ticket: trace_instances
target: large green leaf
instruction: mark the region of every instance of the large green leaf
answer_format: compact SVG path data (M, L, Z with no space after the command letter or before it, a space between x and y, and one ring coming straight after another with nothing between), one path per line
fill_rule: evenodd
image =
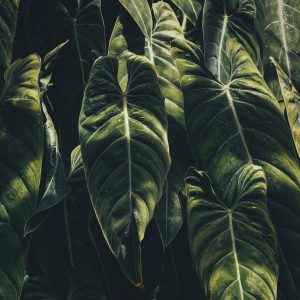
M163 2L153 3L154 21L154 25L151 31L150 39L143 34L127 12L122 11L117 21L110 40L109 53L117 56L121 56L126 54L128 50L137 54L143 55L152 60L158 76L158 82L162 93L165 98L165 103L168 119L168 135L170 146L170 151L172 158L172 164L164 190L163 196L158 205L155 211L155 217L161 236L164 248L170 243L180 228L182 223L182 209L179 197L178 195L184 183L184 174L192 159L190 153L186 136L184 120L183 105L183 97L180 82L180 78L179 73L171 56L170 49L170 44L173 38L184 39L182 31L175 14L169 5Z
M172 2L178 6L187 17L193 24L194 25L196 25L197 20L202 9L203 1L201 0L172 0Z
M11 300L17 299L21 289L25 268L26 247L22 247L23 230L25 222L35 208L40 180L43 149L43 132L42 117L39 100L38 78L40 67L40 57L32 55L15 62L8 68L5 74L5 83L0 96L0 166L0 216L1 220L0 233L0 250L1 254L0 263L0 299Z
M2 88L4 83L3 80L3 76L6 69L10 64L11 62L13 47L13 40L15 35L17 19L17 12L18 0L4 0L0 2L0 17L1 21L0 26L0 89Z
M91 228L91 222L94 215L91 207L87 189L80 149L79 145L72 153L71 162L71 170L68 179L68 183L71 190L70 194L59 204L54 207L50 210L46 219L33 234L33 248L35 253L51 289L51 291L61 299L79 300L80 299L90 300L94 299L103 300L109 299L109 294L106 284L106 280L100 257L97 248L94 244L94 239Z
M295 84L300 88L300 48L299 44L300 36L300 2L297 0L265 0L265 11L266 25L265 30L266 48L265 57L267 70L268 72L269 57L273 56L277 62L281 65L284 71ZM276 81L274 84L276 89Z
M60 51L59 57L53 62L51 67L53 87L50 89L48 94L54 109L56 122L62 148L61 150L65 165L69 165L69 157L72 150L79 142L77 126L78 120L84 89L88 79L89 73L94 61L100 54L104 54L105 50L105 43L104 26L101 11L101 1L97 0L93 0L71 1L76 3L75 12L69 7L67 1L55 0L44 0L41 9L41 19L42 29L45 33L41 38L47 46L48 50L52 49L62 42L69 41Z
M279 81L282 94L284 101L285 106L290 127L299 158L300 156L300 97L297 91L293 85L289 77L285 73L280 66L273 58L272 61L276 68Z
M226 44L229 38L237 38L247 50L256 64L260 65L261 63L260 51L262 46L259 34L259 30L256 30L256 4L255 0L207 0L204 5L203 14L203 39L205 62L208 69L223 83L227 83L230 75L230 72L228 60L226 53ZM260 0L256 2L261 2Z
M188 135L198 164L198 168L207 172L210 177L218 195L223 195L233 175L244 165L251 162L264 168L268 181L268 204L287 263L296 283L300 281L300 258L298 254L300 249L300 173L296 153L291 134L283 116L277 101L264 81L260 73L243 47L234 40L230 40L227 45L227 53L231 69L230 83L224 85L215 78L205 67L201 52L194 46L178 41L173 51L178 66L182 75L182 84L185 97L185 110Z
M248 299L267 300L276 299L278 270L277 259L277 247L275 231L269 217L267 206L267 183L263 168L249 164L236 171L222 195L215 194L209 178L206 173L191 168L187 174L186 187L188 202L188 221L190 245L197 271L207 294L211 300L224 299Z
M140 242L143 238L147 226L153 216L153 211L161 196L163 187L170 164L168 149L166 116L164 108L164 102L158 86L156 74L150 62L145 58L133 54L119 63L116 58L110 56L102 57L95 62L87 88L85 92L80 120L80 136L82 151L89 191L97 217L105 237L111 249L129 280L137 284L141 284Z

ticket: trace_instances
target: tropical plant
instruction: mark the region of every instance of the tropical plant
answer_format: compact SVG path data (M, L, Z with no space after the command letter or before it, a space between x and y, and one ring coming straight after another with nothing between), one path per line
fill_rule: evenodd
M0 0L0 9L0 296L0 300L118 300L122 299L155 300L251 300L300 300L300 0L53 0Z

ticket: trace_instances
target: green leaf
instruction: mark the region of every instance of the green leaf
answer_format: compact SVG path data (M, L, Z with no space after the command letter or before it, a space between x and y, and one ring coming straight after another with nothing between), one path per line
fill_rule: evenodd
M267 206L267 183L263 168L249 164L236 171L222 195L215 194L208 175L195 169L189 169L186 180L186 185L188 201L188 221L190 245L197 271L209 299L250 299L267 300L276 299L278 270L276 247L276 234L269 217Z
M147 0L119 0L119 1L129 13L135 21L149 42L151 42L152 28L153 24L152 22L152 18L150 8Z
M184 120L183 103L183 97L180 82L180 78L179 73L171 56L170 49L170 44L173 39L184 39L182 31L175 14L168 4L161 1L153 4L154 19L155 21L150 40L142 33L126 12L122 11L117 21L110 40L109 53L116 56L126 55L128 50L137 54L143 55L153 62L155 68L158 76L158 82L162 93L165 98L165 103L168 119L168 135L172 160L172 164L164 190L163 196L158 205L155 211L155 219L165 248L174 238L181 226L182 222L182 208L178 194L184 184L184 175L191 161L191 157L186 135Z
M266 21L265 28L265 42L266 46L265 57L266 68L268 72L269 57L273 56L276 61L280 64L285 72L298 88L300 88L300 50L299 46L300 32L300 2L297 0L265 0L265 17Z
M272 57L272 61L276 68L279 81L282 94L284 101L285 106L290 127L299 158L300 156L300 97L297 91L293 85L289 77L285 73L280 66Z
M182 76L182 83L185 99L185 109L187 129L189 137L199 169L204 170L210 177L218 195L223 195L233 175L244 165L251 162L264 168L268 181L268 205L270 209L272 219L275 224L279 240L287 263L296 284L300 279L300 258L298 254L300 249L300 174L297 155L289 129L282 114L278 103L263 79L257 68L243 47L233 39L227 43L227 53L231 67L230 82L225 85L220 82L206 69L201 53L195 46L178 41L174 45L173 53Z
M172 1L176 6L182 10L182 11L193 24L195 26L202 8L203 4L203 1L201 0L172 0Z
M13 40L15 35L17 19L17 12L18 4L16 0L2 0L0 3L0 20L1 18L0 31L1 42L0 49L0 89L2 88L4 83L3 80L3 76L6 69L7 69L11 62L13 47Z
M39 99L38 77L40 69L40 58L36 55L31 55L12 64L5 73L5 83L0 96L0 197L0 218L1 222L0 231L0 250L1 254L0 263L0 299L11 300L17 299L21 290L25 269L26 248L21 245L22 241L24 224L35 208L40 181L43 147L43 131L42 118Z
M95 0L74 1L75 11L64 5L66 1L55 0L51 1L44 1L41 11L41 16L42 30L48 33L41 37L42 41L47 45L48 50L67 40L68 42L60 51L60 55L52 63L48 71L52 73L52 80L53 86L49 91L48 95L53 107L55 114L58 134L60 138L62 155L65 166L68 167L69 163L69 157L72 150L79 144L79 140L77 127L84 89L87 82L90 70L96 58L105 53L105 44L104 25L101 12L101 1Z
M256 21L256 4L254 0L244 0L240 1L232 0L207 0L204 5L203 14L203 40L204 54L206 66L217 79L224 83L228 82L230 74L230 65L226 53L226 44L229 38L237 38L240 43L244 46L256 64L261 64L260 50L260 41L255 23Z
M111 249L129 280L137 285L141 283L140 242L143 238L146 228L153 216L153 211L161 196L163 187L170 164L170 160L168 152L167 125L163 99L158 86L156 74L148 59L133 54L120 62L115 58L109 56L99 58L94 64L84 97L80 120L80 136L82 151L89 191L95 211L105 237Z
M42 198L40 200L37 207L34 212L25 224L24 235L29 234L36 230L45 219L47 215L49 209L55 206L63 200L67 195L71 191L67 185L65 173L59 149L58 139L54 125L52 121L51 117L48 112L45 104L43 104L43 110L46 120L44 127L45 131L45 138L44 171L44 178L45 184Z
M103 300L109 299L109 293L106 283L105 273L101 262L101 258L94 243L94 238L91 229L91 222L94 215L91 207L87 189L80 149L79 145L72 153L71 162L71 170L68 178L68 182L71 192L62 202L51 209L46 219L33 234L33 248L39 262L47 280L53 291L61 299L80 300L78 299L92 300L96 299Z
M48 283L43 277L30 277L26 276L25 278L21 296L19 300L59 300L59 298L52 293Z

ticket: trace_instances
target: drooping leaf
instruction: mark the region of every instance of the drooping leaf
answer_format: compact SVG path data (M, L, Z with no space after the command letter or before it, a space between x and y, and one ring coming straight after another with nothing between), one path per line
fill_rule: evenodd
M166 127L166 118L163 99L159 89L155 72L149 60L132 54L118 63L117 59L109 56L98 59L94 64L84 97L80 120L80 136L82 151L89 191L95 211L105 237L111 249L129 280L137 285L141 283L140 242L144 236L145 230L153 215L154 209L160 198L170 163Z
M230 75L229 63L226 53L226 44L229 38L237 38L240 43L244 46L256 64L261 66L261 47L262 47L259 30L256 30L256 11L259 10L256 4L262 1L246 0L207 0L204 5L203 14L203 44L206 67L223 83L227 83Z
M285 106L290 127L299 158L300 156L300 97L297 91L289 78L285 73L277 62L273 58L272 61L276 68L280 86Z
M266 46L265 57L265 62L268 79L273 79L269 65L269 57L272 56L282 67L284 71L289 77L299 90L300 86L300 48L299 44L300 34L300 2L297 0L265 0L265 16L266 20L265 31L265 42ZM276 89L276 85L278 88L277 80L271 85Z
M223 194L219 195L215 194L209 178L206 173L200 172L195 169L189 169L186 180L186 186L188 201L188 221L190 245L197 271L209 299L250 299L267 300L276 299L278 270L277 260L275 231L269 217L267 206L267 183L263 168L248 163L234 174Z
M90 0L76 1L75 11L72 10L65 1L57 0L45 0L42 5L41 14L42 31L48 32L42 38L48 49L52 49L59 44L68 40L68 42L60 51L59 57L51 64L52 80L53 86L48 94L54 110L58 134L60 138L62 155L65 166L67 167L69 163L69 157L72 150L79 142L77 126L78 120L84 89L88 79L89 73L94 61L100 54L103 55L105 51L105 43L104 26L101 11L101 1L97 0Z
M176 6L182 10L182 11L193 24L195 26L202 8L203 4L203 1L201 0L172 0L172 1Z
M15 62L5 71L4 84L0 98L0 203L0 217L1 221L0 232L0 298L10 300L18 299L21 289L25 270L26 246L22 247L23 230L25 222L35 208L40 180L43 149L43 132L42 117L39 100L38 76L40 69L40 58L36 55L32 55Z
M38 204L38 205L34 212L25 224L24 235L30 234L37 229L47 216L47 211L51 208L55 206L59 203L66 197L69 192L69 188L67 186L66 178L62 161L59 149L58 139L54 125L52 121L51 117L48 112L45 103L42 107L46 120L44 127L45 131L45 152L44 157L45 183L45 189L42 197Z
M270 210L272 219L276 226L277 234L290 271L296 284L300 279L300 261L298 253L300 248L300 217L300 173L296 153L291 134L282 114L278 103L263 79L257 68L243 47L234 40L229 40L227 47L228 60L231 68L230 81L226 84L219 82L205 67L201 52L193 45L177 41L173 53L182 76L182 84L185 97L185 111L188 134L199 169L203 170L210 176L217 195L223 195L226 188L233 175L244 165L251 162L264 168L268 182L268 206Z
M17 19L17 15L18 1L16 0L4 0L0 2L0 17L1 21L0 26L0 81L0 89L2 88L4 83L3 78L4 73L6 69L7 69L11 62L13 47L13 40L15 35Z
M164 248L170 243L177 233L181 226L183 212L178 194L183 186L184 182L184 175L188 166L192 160L186 136L183 108L183 97L180 82L180 77L170 53L170 44L173 39L184 39L182 31L174 12L168 4L163 2L158 2L153 5L154 19L154 25L149 39L141 32L130 16L126 12L122 11L116 24L110 40L109 53L116 56L126 55L128 50L137 54L145 56L152 61L158 75L158 80L161 91L165 99L165 103L168 119L168 135L172 160L172 164L164 190L163 196L158 205L155 211L155 217L161 236Z
M33 248L52 292L61 299L80 300L78 299L93 300L105 300L110 299L106 283L105 275L97 249L94 244L90 224L94 215L90 203L85 178L83 164L81 157L80 147L78 145L72 153L71 162L71 170L68 178L68 182L71 192L62 202L51 209L46 219L33 234Z

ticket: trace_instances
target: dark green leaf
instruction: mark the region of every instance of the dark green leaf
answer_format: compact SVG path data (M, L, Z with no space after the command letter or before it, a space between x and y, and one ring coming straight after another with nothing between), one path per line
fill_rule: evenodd
M58 139L54 125L45 105L43 103L43 110L46 120L44 127L45 133L45 149L44 160L45 180L45 185L43 195L39 202L37 207L31 217L27 220L24 231L25 236L30 233L36 230L45 219L47 215L47 211L51 208L55 206L59 203L66 197L69 192L69 188L67 186L66 178L59 150Z
M299 158L300 156L300 97L297 91L289 78L285 73L277 62L273 58L272 61L276 68L282 94L287 115L290 127Z
M202 9L203 1L201 0L172 0L172 2L178 6L187 17L193 24L194 25L196 25L197 20Z
M265 16L266 20L265 35L266 40L265 41L266 46L265 57L265 61L267 72L270 72L269 63L269 57L273 56L276 61L281 65L284 71L295 84L300 89L300 49L299 45L300 35L300 2L297 0L265 0ZM278 87L277 79L273 85L273 86ZM273 75L272 74L266 74L268 78Z
M231 179L226 189L222 195L216 195L211 184L209 177L204 173L191 168L187 174L186 183L188 202L188 221L190 245L196 268L200 279L210 300L225 299L248 299L267 300L276 299L278 270L277 260L275 231L269 217L267 206L267 183L263 168L249 163L237 171Z
M226 44L229 38L237 38L246 49L256 64L260 65L261 63L260 50L260 41L258 33L256 30L256 5L254 0L207 0L205 2L203 14L203 31L204 53L206 66L210 70L212 74L216 76L218 80L226 84L228 82L230 74L230 63L228 60L226 53Z
M69 165L69 157L72 150L79 142L77 126L78 120L84 89L88 79L89 73L94 61L100 54L104 54L105 50L105 44L104 25L100 8L101 1L97 0L90 0L76 1L76 7L75 12L68 10L63 1L57 0L44 1L42 13L43 19L42 21L43 27L41 28L50 34L43 36L44 42L48 45L48 49L52 49L59 44L68 40L68 42L60 51L60 56L51 64L52 80L53 86L48 94L53 107L57 123L57 129L61 144L61 150L65 166Z
M141 284L140 242L143 238L147 226L153 216L154 209L160 198L170 163L168 149L166 116L163 99L159 89L155 72L149 61L145 58L133 54L118 63L117 59L109 56L98 59L94 65L85 93L80 120L80 136L82 151L89 191L97 217L105 237L111 249L129 280L136 284Z
M0 3L0 21L1 19L0 28L0 89L2 88L4 83L3 80L3 76L6 69L7 69L11 62L13 47L13 40L15 35L17 19L17 15L18 1L16 0L2 0Z
M40 58L35 54L15 62L8 68L5 74L5 83L1 93L0 102L0 191L0 246L1 257L0 262L0 299L11 300L17 299L21 290L25 269L26 248L21 246L25 222L35 208L40 181L43 149L43 130L41 110L39 100L38 77L40 69Z
M52 291L61 299L80 300L78 299L91 300L105 300L109 299L105 276L100 257L94 244L90 224L94 215L90 203L87 190L82 160L79 146L72 152L71 169L68 179L68 183L71 189L71 193L61 203L50 210L46 219L33 234L33 247L43 271Z

